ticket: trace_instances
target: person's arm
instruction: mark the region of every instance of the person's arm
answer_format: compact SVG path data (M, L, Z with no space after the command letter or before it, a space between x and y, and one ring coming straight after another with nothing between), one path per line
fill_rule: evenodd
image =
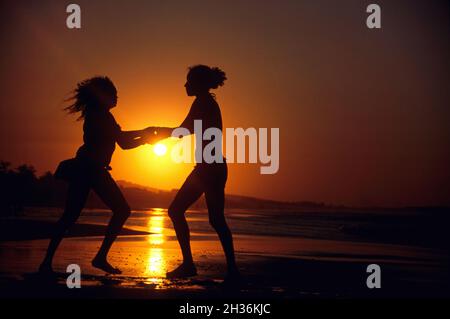
M190 109L189 112L184 120L179 127L189 130L190 134L193 134L194 128L194 120L196 116L197 110L197 106L195 102L194 103Z
M153 144L161 140L172 136L172 132L178 127L150 127L145 130L145 137L146 143ZM190 134L192 134L194 129L194 120L197 109L195 103L191 108L188 114L184 120L179 127L184 128L189 130ZM181 138L181 135L177 136Z
M147 130L138 130L134 131L120 131L118 135L117 142L120 147L125 150L132 149L137 147L146 143L145 139L146 131Z
M145 131L145 133L143 137L145 139L145 143L153 144L161 140L171 137L172 133L172 132L174 128L166 127L149 127L143 131Z

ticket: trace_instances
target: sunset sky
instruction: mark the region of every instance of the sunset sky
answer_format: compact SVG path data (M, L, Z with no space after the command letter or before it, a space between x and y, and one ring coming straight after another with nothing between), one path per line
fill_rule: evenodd
M139 129L149 126L176 126L185 118L193 99L186 96L184 88L187 67L199 63L218 66L227 72L228 80L216 93L222 112L224 127L280 127L280 171L274 175L259 175L259 165L230 164L227 193L290 201L305 200L352 205L427 205L450 204L450 42L450 6L448 1L320 1L316 0L268 1L121 1L25 1L1 1L0 158L16 165L26 163L34 165L40 174L55 168L59 161L73 156L82 142L82 123L63 112L64 100L79 81L94 75L108 75L118 87L119 102L113 113L123 129ZM162 189L178 189L194 165L171 163L167 156L157 157L149 146L130 151L116 150L111 164L114 178ZM374 2L382 6L382 30L369 30L366 26L366 6ZM70 3L80 4L82 12L82 29L67 30L65 8Z

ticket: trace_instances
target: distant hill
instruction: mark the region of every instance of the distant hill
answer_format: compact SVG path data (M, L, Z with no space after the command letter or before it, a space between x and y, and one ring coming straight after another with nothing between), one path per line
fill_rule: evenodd
M156 207L167 208L178 190L176 189L169 191L161 190L136 184L121 180L118 183L122 189L125 196L133 209ZM262 199L253 197L229 194L226 194L226 208L269 209L283 209L303 207L304 208L316 208L326 206L322 203L308 202L286 202ZM203 198L194 204L193 208L206 208L204 198Z
M60 180L56 180L50 171L41 176L36 176L36 171L32 166L26 165L21 165L13 169L9 162L0 161L0 215L14 215L19 212L23 211L24 207L63 207L65 202L67 187L67 183ZM164 208L168 207L176 194L177 190L166 191L140 185L123 180L117 181L132 209L143 209L159 207ZM318 208L325 207L323 203L305 202L285 202L268 200L245 196L226 194L226 208L261 209L273 209ZM86 203L86 207L93 208L103 208L106 206L92 191ZM207 207L203 198L194 204L191 208L198 209Z
M149 191L156 192L160 191L159 189L147 186L145 186L131 182L124 180L119 180L115 182L121 187L124 188L136 188L143 189Z
M64 207L68 183L55 179L51 171L37 177L35 167L24 164L14 168L10 163L0 160L0 216L13 216L23 211L25 207ZM275 209L307 210L352 211L389 211L395 210L399 211L422 211L426 212L438 210L448 212L448 207L364 207L351 207L331 205L308 201L287 202L263 199L246 196L226 194L226 208L256 209ZM122 180L118 182L132 209L167 208L177 193L176 189L169 191L144 186ZM104 204L92 191L85 206L89 208L105 208ZM190 208L197 209L206 207L203 197Z

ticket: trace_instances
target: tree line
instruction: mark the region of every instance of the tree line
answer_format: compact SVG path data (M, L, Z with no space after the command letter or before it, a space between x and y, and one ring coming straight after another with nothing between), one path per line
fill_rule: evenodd
M62 206L64 203L67 186L65 182L56 180L51 172L47 172L41 176L37 176L35 168L30 165L24 164L14 168L12 167L11 163L4 161L0 161L0 215L16 215L23 211L24 207L29 206Z

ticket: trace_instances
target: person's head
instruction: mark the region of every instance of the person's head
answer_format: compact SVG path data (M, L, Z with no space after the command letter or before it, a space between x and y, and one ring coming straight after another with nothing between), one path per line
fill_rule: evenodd
M73 95L69 100L73 100L72 104L64 109L70 113L76 113L80 112L80 119L84 118L87 112L94 110L109 110L117 105L117 91L112 81L107 76L98 76L87 79L78 83Z
M211 67L204 65L197 65L190 67L187 76L187 81L185 85L186 91L188 96L195 96L203 94L208 93L210 89L216 89L220 86L224 86L224 82L227 78L225 72L217 67Z

